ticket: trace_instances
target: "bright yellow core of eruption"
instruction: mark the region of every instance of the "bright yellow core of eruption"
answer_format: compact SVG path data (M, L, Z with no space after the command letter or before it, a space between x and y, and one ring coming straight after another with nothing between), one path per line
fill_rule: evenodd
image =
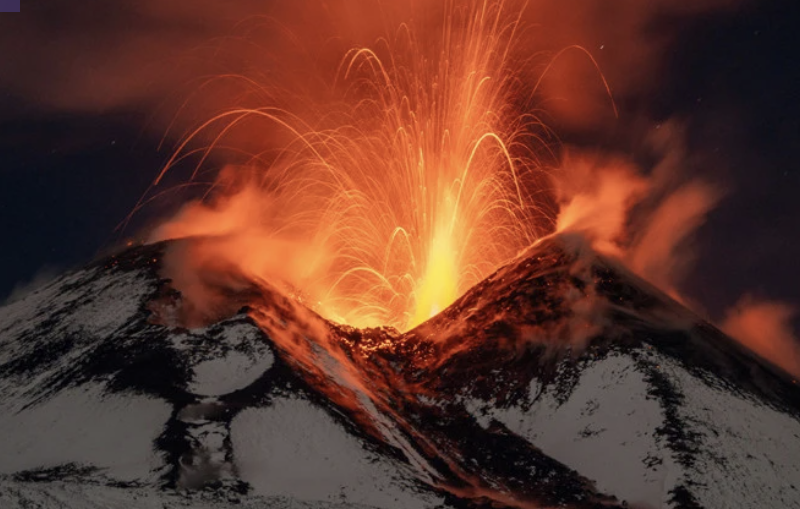
M335 80L343 95L326 104L313 103L301 117L285 109L270 107L232 109L212 118L186 137L165 169L191 152L189 142L202 134L211 138L206 155L240 124L256 119L290 135L290 141L267 164L259 154L246 168L250 176L226 182L226 171L216 180L214 201L190 206L156 233L156 238L215 234L219 240L203 256L226 263L268 281L282 280L325 318L359 327L387 325L405 330L425 322L536 239L543 214L530 202L542 175L536 150L546 144L542 123L533 114L519 112L532 90L514 70L526 66L510 59L520 15L506 12L501 1L478 0L465 7L446 3L444 24L419 39L412 23L405 23L391 36L380 39L373 48L355 48L345 55Z
M440 225L431 240L424 275L417 285L415 292L415 309L408 326L410 328L420 324L437 314L453 302L459 295L459 279L456 248L448 225Z

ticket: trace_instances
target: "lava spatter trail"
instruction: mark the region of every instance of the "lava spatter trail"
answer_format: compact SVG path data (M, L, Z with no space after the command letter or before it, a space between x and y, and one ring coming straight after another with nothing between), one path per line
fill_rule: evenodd
M193 178L218 146L243 125L262 125L265 133L277 130L288 143L275 149L266 138L264 149L242 164L230 164L220 172L205 199L189 205L153 233L152 241L202 235L210 239L183 255L170 276L178 280L181 271L198 271L207 259L222 260L249 278L268 280L290 293L302 295L308 306L331 321L361 327L389 326L405 331L428 319L554 226L553 201L543 197L550 184L545 165L553 160L554 137L535 113L534 90L525 89L520 73L529 63L512 56L520 32L522 7L509 1L444 2L441 23L433 32L409 19L370 46L358 46L344 52L335 75L331 78L334 98L317 105L312 97L293 99L300 113L270 104L252 108L233 108L216 116L185 136L158 179L197 150L204 154ZM202 140L210 137L213 142L203 147Z

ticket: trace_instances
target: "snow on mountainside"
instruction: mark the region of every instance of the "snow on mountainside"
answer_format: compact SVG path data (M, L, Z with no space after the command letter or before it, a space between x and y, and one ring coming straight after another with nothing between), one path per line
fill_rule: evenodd
M343 501L364 501L378 507L429 507L440 499L426 492L397 462L377 454L371 445L343 430L334 409L310 401L309 388L276 360L271 342L242 314L203 329L190 330L151 323L148 303L164 294L156 272L161 246L138 249L66 276L0 310L0 440L0 507L205 507L221 507L230 498L258 506L268 500L270 507L341 507ZM222 501L182 497L177 494L206 486L218 493ZM323 483L304 467L318 463L318 474L329 479ZM178 492L153 489L166 486L179 488ZM309 444L321 442L326 448L309 448Z
M388 329L359 330L330 324L263 282L231 295L227 317L199 329L180 326L182 297L157 276L165 245L138 247L65 276L0 310L0 507L225 507L235 502L246 507L459 507L502 505L522 507L800 507L800 388L671 300L571 237L543 240L426 323L403 335Z

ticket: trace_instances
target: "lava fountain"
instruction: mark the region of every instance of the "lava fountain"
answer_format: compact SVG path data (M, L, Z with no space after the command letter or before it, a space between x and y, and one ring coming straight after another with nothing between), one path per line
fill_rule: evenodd
M277 150L255 154L245 163L223 169L205 199L192 203L154 233L153 240L199 235L209 236L193 254L188 265L214 263L234 267L246 276L277 282L311 308L332 321L359 327L386 325L406 331L433 316L552 227L554 213L538 198L547 184L545 168L552 136L536 115L532 104L519 103L535 94L517 72L524 64L511 59L512 50L521 30L521 10L510 9L501 2L486 0L460 7L447 1L442 27L433 38L410 22L401 24L393 35L380 38L373 47L356 47L344 54L332 82L336 97L308 113L296 113L281 107L231 108L208 120L187 134L155 183L184 158L200 152L203 156L194 174L237 126L258 119L289 134L288 141ZM201 138L212 140L198 149Z

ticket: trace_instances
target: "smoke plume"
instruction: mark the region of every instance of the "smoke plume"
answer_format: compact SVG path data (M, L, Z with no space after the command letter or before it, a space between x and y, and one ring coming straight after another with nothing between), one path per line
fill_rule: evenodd
M793 332L791 322L797 311L794 307L778 301L760 300L750 296L745 296L728 312L721 325L722 329L758 355L796 377L800 377L800 342Z
M697 256L693 241L694 236L724 194L724 188L699 178L686 175L686 168L690 166L684 148L684 134L677 121L663 125L658 135L649 140L659 161L649 173L621 156L581 152L567 154L560 170L553 175L560 205L556 227L557 231L573 231L582 233L590 240L596 250L619 258L634 272L654 284L677 300L686 302L681 290L681 284Z

